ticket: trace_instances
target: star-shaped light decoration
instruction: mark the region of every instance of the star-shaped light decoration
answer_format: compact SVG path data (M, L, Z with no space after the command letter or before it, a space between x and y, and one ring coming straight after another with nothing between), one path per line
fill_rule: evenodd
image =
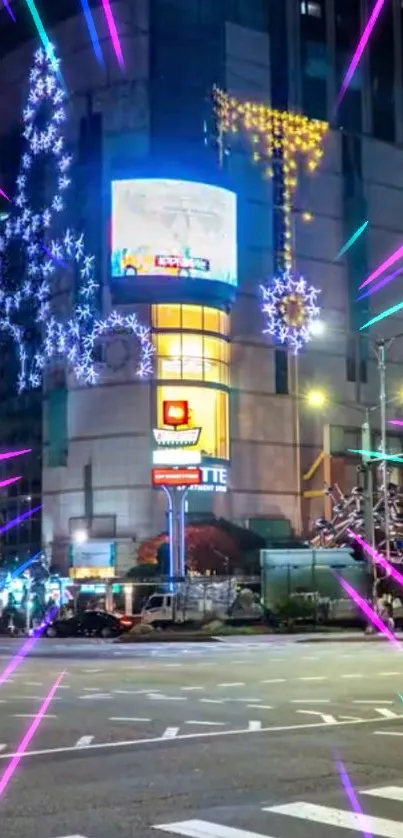
M320 293L319 289L309 285L304 278L295 276L291 270L287 270L281 275L274 278L268 286L261 286L262 296L262 310L266 318L266 326L263 331L271 335L280 343L288 345L293 353L297 354L300 350L312 337L314 326L320 317L320 308L317 302Z

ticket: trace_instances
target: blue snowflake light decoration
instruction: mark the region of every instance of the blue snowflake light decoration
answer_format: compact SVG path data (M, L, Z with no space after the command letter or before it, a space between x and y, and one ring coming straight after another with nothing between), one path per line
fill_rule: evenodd
M271 335L282 344L287 344L295 355L311 339L314 327L320 316L320 308L317 303L320 290L308 285L304 277L296 277L291 270L287 270L280 276L273 279L269 286L261 286L263 300L262 305L262 310L267 319L267 324L263 332Z
M98 284L95 278L94 257L85 252L84 236L62 228L61 220L64 207L64 194L70 184L69 172L73 158L66 152L62 129L66 118L65 93L58 79L59 62L52 53L41 48L35 54L33 67L30 73L30 89L27 106L23 112L23 134L28 146L22 158L12 210L0 235L0 327L16 344L19 362L18 391L40 386L44 369L53 358L66 361L80 382L94 385L98 376L94 359L97 341L114 331L125 331L133 334L140 342L141 358L137 374L144 377L151 373L154 349L148 329L141 325L135 314L122 316L113 311L105 320L99 319L97 308ZM30 202L30 193L35 191L30 182L35 165L43 157L45 163L54 162L53 192L47 195L46 205L37 207ZM55 301L64 272L70 282L69 292L71 300L68 316L62 315ZM17 277L7 261L11 249L19 255Z

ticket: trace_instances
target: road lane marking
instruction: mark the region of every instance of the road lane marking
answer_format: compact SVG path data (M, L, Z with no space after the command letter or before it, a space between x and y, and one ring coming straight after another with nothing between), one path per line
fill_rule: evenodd
M360 699L362 700L353 700L353 702L351 703L358 704L362 704L375 705L379 704L379 699L375 700L366 700ZM391 705L396 703L392 700L390 700L384 701L386 700L382 699L383 703L386 704Z
M150 690L127 690L115 689L117 690L113 690L113 693L117 695L145 695L149 696L150 694ZM158 692L156 690L155 693L151 693L154 695Z
M33 681L24 681L22 685L25 686L31 686L35 687L38 686L43 686L43 682Z
M163 734L162 735L162 739L169 739L176 738L179 732L179 727L167 727Z
M260 731L262 728L262 722L260 721L254 720L250 720L248 723L248 730L251 731Z
M337 719L333 715L327 714L323 714L318 711L308 710L298 710L295 712L302 714L319 716L325 724L332 725L337 724Z
M248 728L214 731L209 731L186 734L179 734L174 741L230 736L241 736L261 733L274 734L279 732L300 731L327 728L330 726L325 722L313 722L313 723L281 725L273 725L262 727L260 731L253 731ZM156 737L145 737L137 739L114 742L94 743L79 750L83 751L108 750L112 748L122 748L138 746L142 747L147 744L160 744L164 741L162 736ZM12 753L0 754L0 760L16 757L45 756L59 754L77 754L77 749L74 745L47 749L32 750L21 753L17 752ZM377 723L379 724L386 720L378 717L368 719L336 720L336 726L344 727L354 725L365 725ZM403 732L398 734L393 733L389 735L403 735ZM401 714L398 719L403 719ZM382 730L375 733L381 734Z
M261 680L260 683L265 684L283 683L287 682L285 678L275 678L273 679Z
M234 687L245 686L245 682L223 682L225 683L220 683L216 686L221 687Z
M325 824L330 826L363 832L365 827L365 832L385 838L402 838L402 823L396 821L362 814L317 804L312 804L301 801L272 807L264 807L262 811L284 815L315 823Z
M363 674L357 673L345 673L347 674L342 674L341 677L345 679L358 679L363 678Z
M384 671L386 672L381 672L377 674L384 677L386 677L391 676L389 677L396 676L402 676L403 674L403 672L393 671Z
M149 722L153 721L149 718L141 717L109 717L109 721L118 722Z
M384 787L372 789L361 791L361 794L372 796L379 798L396 801L403 801L403 787L393 786L388 787Z
M179 688L183 691L200 691L204 690L204 687L202 686L184 686Z
M329 703L332 701L329 699L295 699L290 701L290 703L295 704L303 704L307 703L312 704L320 704Z
M82 689L83 691L94 692L99 692L100 690L100 688L98 687L83 687Z
M398 736L403 736L403 732L387 731L374 731L373 735L379 735Z
M179 696L167 696L162 694L156 693L147 693L147 697L151 700L170 701L187 701L187 697Z
M199 699L200 704L201 703L218 704L224 704L224 699L212 699L202 698L204 699Z
M81 748L90 745L93 741L95 737L91 735L84 735L79 738L76 743L75 747L77 748Z
M209 721L204 721L190 720L185 722L185 724L191 725L210 726L221 726L225 725L225 722Z
M297 680L302 681L320 681L329 680L327 676L302 676L297 679Z
M201 820L194 819L180 822L164 824L155 826L152 828L171 833L181 835L187 838L270 838L270 836L250 831L226 826L219 824Z
M376 708L376 711L381 714L384 718L389 719L394 719L398 717L396 713L387 708Z
M270 710L274 709L273 706L255 703L251 703L247 705L248 708L255 709L266 709Z

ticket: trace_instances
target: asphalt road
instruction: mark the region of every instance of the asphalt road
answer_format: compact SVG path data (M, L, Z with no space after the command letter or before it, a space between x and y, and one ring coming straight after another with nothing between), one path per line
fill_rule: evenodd
M94 641L39 641L27 657L16 661L11 676L9 663L22 641L0 641L0 832L8 838L133 838L156 838L163 833L198 838L257 838L350 838L356 832L395 838L403 837L403 760L401 754L403 720L403 659L400 652L385 644L342 643L300 644L280 640L257 643L222 643L214 645L121 646ZM364 830L358 815L352 816L351 791L344 791L348 781L356 791L355 803L375 818ZM48 707L45 702L55 681L64 673ZM33 724L38 726L30 742L21 743ZM11 770L26 746L14 774ZM347 774L342 776L341 761Z

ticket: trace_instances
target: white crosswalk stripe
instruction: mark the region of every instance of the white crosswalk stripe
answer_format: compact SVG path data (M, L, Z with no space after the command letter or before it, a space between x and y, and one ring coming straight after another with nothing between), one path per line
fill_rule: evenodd
M366 813L367 806L363 805L362 809L365 814L353 811L343 804L343 808L304 801L295 801L261 808L258 822L261 829L261 818L263 813L269 818L268 831L264 828L258 832L242 829L233 824L224 824L202 819L192 819L155 825L154 828L175 835L179 835L185 838L285 838L292 838L292 825L305 822L307 831L298 832L298 838L315 838L316 834L322 838L333 837L337 831L339 838L349 838L352 832L357 832L364 836L374 838L403 838L403 805L397 820L391 818ZM399 803L403 803L403 786L384 786L360 791L369 808L372 797L372 808L385 806L385 801L390 801L394 805L393 814L397 813ZM319 833L315 833L314 824L320 827ZM273 830L273 818L276 825Z

